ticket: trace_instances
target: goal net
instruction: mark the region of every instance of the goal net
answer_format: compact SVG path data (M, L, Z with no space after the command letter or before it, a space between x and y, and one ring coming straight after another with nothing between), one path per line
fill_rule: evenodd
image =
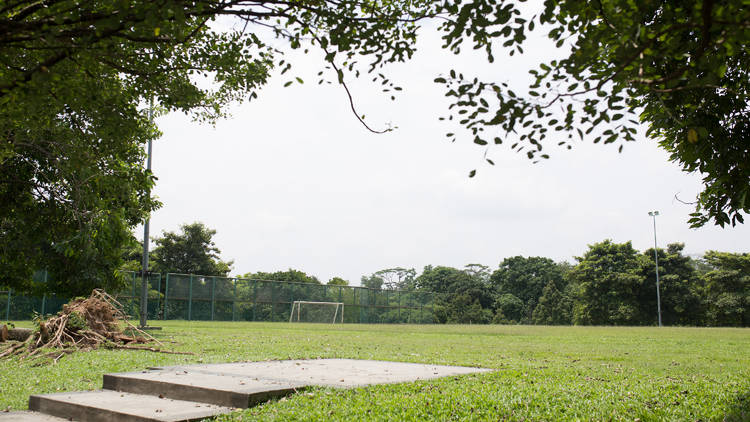
M339 302L325 302L303 301L293 301L289 322L303 322L326 323L343 323L344 304Z

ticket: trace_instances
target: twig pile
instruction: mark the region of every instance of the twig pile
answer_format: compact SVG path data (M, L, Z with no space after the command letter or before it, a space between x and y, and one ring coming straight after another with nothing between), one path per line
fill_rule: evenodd
M122 311L122 305L104 291L96 288L88 299L76 299L63 306L62 311L46 320L38 323L38 327L26 341L13 343L4 349L0 349L0 358L18 355L27 358L46 352L43 356L52 358L55 363L64 355L80 350L85 351L101 347L123 349L146 350L165 353L180 353L161 350L153 347L132 345L153 342L163 346L160 342L128 322L127 317ZM126 330L121 329L124 324Z

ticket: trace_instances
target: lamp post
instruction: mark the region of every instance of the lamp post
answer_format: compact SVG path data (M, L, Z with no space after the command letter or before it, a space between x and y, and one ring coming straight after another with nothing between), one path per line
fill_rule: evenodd
M654 249L655 263L656 285L657 300L658 320L658 326L662 328L662 320L660 298L659 276L658 261L657 241L656 230L656 217L660 212L655 210L648 213L653 218L654 234Z
M140 309L140 328L145 328L147 325L147 308L149 273L148 269L149 263L149 242L150 220L150 213L145 220L144 229L143 245L142 266L141 304ZM147 171L151 171L152 153L152 139L149 139L147 153ZM148 110L148 116L149 120L153 121L153 102L152 100Z

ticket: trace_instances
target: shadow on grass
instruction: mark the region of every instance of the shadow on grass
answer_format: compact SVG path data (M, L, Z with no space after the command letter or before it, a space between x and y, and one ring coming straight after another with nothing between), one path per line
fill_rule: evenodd
M737 396L728 410L724 417L718 420L729 422L750 422L750 391Z

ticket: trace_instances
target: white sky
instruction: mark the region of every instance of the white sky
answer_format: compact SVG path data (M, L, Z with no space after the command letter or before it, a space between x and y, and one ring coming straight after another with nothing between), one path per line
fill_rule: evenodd
M435 36L421 43L418 55L408 64L390 67L387 73L405 89L393 102L365 77L350 83L357 106L374 128L391 121L399 129L383 136L369 133L353 117L343 88L333 85L317 86L316 72L323 68L319 54L293 54L293 74L304 77L306 84L283 88L290 75L276 76L259 92L260 99L232 108L232 118L218 122L216 127L201 125L178 113L157 120L164 136L154 144L153 168L158 180L154 193L165 205L151 216L151 237L179 229L179 225L199 221L216 230L215 241L224 259L235 260L233 275L249 272L300 269L325 281L338 275L357 285L361 276L389 267L414 267L419 273L426 264L462 267L470 262L496 267L506 256L543 256L571 262L587 250L587 245L610 238L617 242L631 241L639 251L653 246L652 220L646 213L654 208L662 213L657 222L659 245L684 241L687 253L698 254L711 249L747 253L750 227L690 229L686 222L693 207L674 200L675 195L689 202L700 189L700 176L682 173L651 140L628 144L620 155L616 147L579 143L572 151L546 146L551 159L535 165L505 144L488 151L496 166L483 163L484 148L473 144L468 134L452 145L444 135L457 129L437 120L448 110L441 86L431 81L452 67L472 74L525 86L529 67L551 55L546 43L531 44L522 58L497 59L491 66L480 55L453 56L441 50ZM470 180L467 173L477 167L477 176Z

